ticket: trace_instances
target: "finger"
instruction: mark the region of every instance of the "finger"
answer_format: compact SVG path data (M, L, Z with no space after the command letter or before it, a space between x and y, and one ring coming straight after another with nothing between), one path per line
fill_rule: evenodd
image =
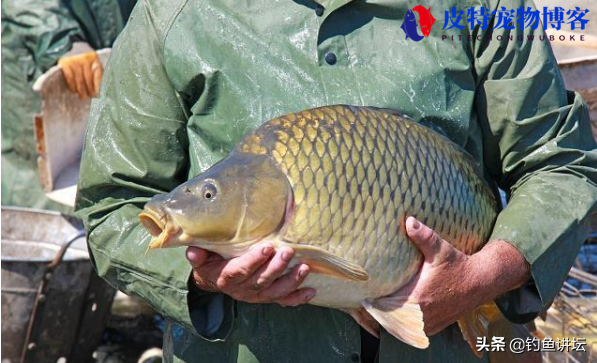
M419 221L412 216L407 218L406 223L406 228L407 234L410 239L423 254L427 262L432 262L437 254L439 253L443 241L436 232Z
M92 69L93 62L86 62L81 65L83 78L87 93L90 97L95 97L95 92L94 79Z
M92 66L93 78L94 88L94 92L93 97L98 97L101 84L103 77L103 65L99 62L94 62Z
M71 67L67 65L62 63L59 61L63 74L66 85L70 92L74 93L78 92L76 90L76 86L74 80L74 75L73 71Z
M193 270L193 278L197 287L198 288L205 291L215 292L219 292L220 290L213 281L213 280L208 277L201 275L197 270Z
M316 295L316 291L311 288L307 288L303 289L300 289L293 292L286 296L275 301L277 303L283 306L296 306L307 303Z
M309 266L304 264L299 264L292 269L289 273L276 280L269 288L261 290L258 294L258 298L262 301L275 301L288 295L297 290L309 273Z
M281 247L276 253L269 263L266 264L254 273L252 277L246 280L243 284L247 286L249 289L256 290L267 288L278 278L282 275L287 268L294 255L294 251L288 247Z
M270 244L261 244L254 247L239 257L231 259L222 270L219 277L216 282L218 287L223 290L239 284L247 279L267 261L268 261L274 252L274 247Z
M208 260L210 253L206 250L200 248L194 247L188 247L186 251L186 257L190 263L193 268L199 268L203 266Z
M80 98L84 100L87 99L88 95L87 94L87 90L85 85L83 72L80 66L76 65L73 67L74 79L76 86L76 91Z

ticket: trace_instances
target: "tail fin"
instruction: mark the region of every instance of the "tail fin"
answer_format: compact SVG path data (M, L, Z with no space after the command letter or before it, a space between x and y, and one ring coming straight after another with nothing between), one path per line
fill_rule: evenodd
M481 359L482 353L477 350L476 345L478 337L488 337L489 325L493 322L503 319L505 319L494 302L490 302L481 306L469 313L465 315L458 320L458 324L464 338L468 343L471 348L476 355Z
M487 337L491 342L491 337L503 337L506 344L503 351L489 351L490 363L540 363L542 359L540 352L525 351L522 353L513 353L509 348L508 344L514 339L521 339L526 342L526 338L532 338L532 336L527 328L523 325L514 324L508 321L501 313L495 303L491 302L481 306L458 320L458 324L462 333L464 338L468 343L475 355L481 358L483 353L477 349L477 337Z

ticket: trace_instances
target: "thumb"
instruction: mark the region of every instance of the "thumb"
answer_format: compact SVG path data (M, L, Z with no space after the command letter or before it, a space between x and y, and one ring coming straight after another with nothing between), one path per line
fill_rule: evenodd
M203 249L195 247L188 247L186 251L186 257L189 261L193 268L199 268L207 262L209 256L209 252Z
M433 262L435 258L440 252L443 240L441 238L436 232L413 217L412 216L407 218L406 223L406 231L408 236L411 241L422 253L426 262Z

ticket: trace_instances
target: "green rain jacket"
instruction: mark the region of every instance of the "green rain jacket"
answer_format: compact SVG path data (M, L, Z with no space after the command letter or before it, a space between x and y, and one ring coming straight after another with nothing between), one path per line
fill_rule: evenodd
M2 86L2 160L2 178L1 187L2 205L7 205L68 211L66 207L47 199L37 173L37 157L33 127L35 114L41 112L41 98L32 88L34 81L52 66L71 49L73 42L84 41L95 49L110 47L122 29L135 2L129 0L67 0L63 1L51 0L2 0L2 31L1 42L2 57L1 72Z
M486 30L467 27L442 30L444 10L484 6L491 11L501 6L511 9L535 5L525 0L481 1L393 1L387 0L353 1L341 0L321 1L322 9L310 0L249 1L227 0L182 1L158 0L138 3L110 58L99 98L93 105L83 157L77 207L88 228L89 244L98 273L121 291L140 296L167 318L164 346L165 362L359 362L361 340L357 323L341 311L308 305L293 308L234 301L226 295L189 290L191 268L181 248L145 254L150 237L138 222L138 213L154 194L167 192L212 165L230 152L243 135L267 120L286 113L329 104L367 105L399 109L420 122L435 126L473 155L495 182L511 196L508 206L500 213L492 238L510 241L525 256L532 268L532 283L498 300L503 311L513 322L529 321L550 304L560 287L586 233L586 216L597 204L597 155L589 126L587 108L580 96L566 90L547 41L529 40L525 37L544 35L542 28L493 29L494 17ZM454 325L432 338L429 350L415 350L382 332L378 362L478 362ZM421 4L439 18L429 37L417 42L406 38L401 27L407 10Z

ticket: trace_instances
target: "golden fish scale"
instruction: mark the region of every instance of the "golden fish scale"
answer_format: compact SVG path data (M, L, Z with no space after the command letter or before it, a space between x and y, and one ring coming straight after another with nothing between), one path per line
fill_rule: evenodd
M479 249L490 233L496 215L495 203L490 189L480 178L470 157L464 154L453 144L434 132L398 115L375 109L334 105L287 115L267 122L253 134L245 138L239 147L240 153L271 154L288 177L294 192L294 214L285 231L285 240L317 246L364 267L373 281L391 292L404 285L417 270L421 254L407 239L404 233L404 221L409 215L413 215L431 227L460 250L470 254Z

